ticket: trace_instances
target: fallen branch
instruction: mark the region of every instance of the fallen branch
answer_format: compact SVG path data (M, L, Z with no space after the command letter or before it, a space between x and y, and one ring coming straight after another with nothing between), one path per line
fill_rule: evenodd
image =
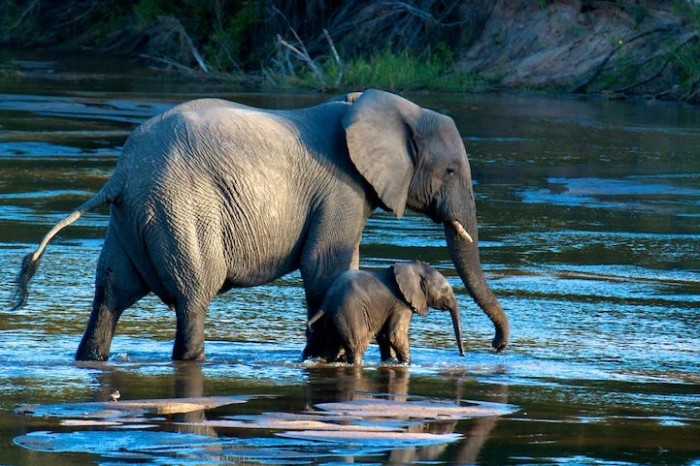
M191 50L193 56L201 68L205 73L209 73L209 70L201 55L197 50L192 40L183 27L182 28L181 33L188 44Z
M183 71L186 71L190 73L196 73L196 70L166 57L158 57L142 53L137 56L150 60L160 62L179 69Z
M626 94L630 91L634 89L649 83L658 78L662 76L663 72L671 61L668 58L658 71L651 76L638 82L632 84L624 88L613 91L613 94Z
M631 43L649 35L662 32L667 32L671 30L671 27L661 27L645 31L626 40L621 40L619 44L614 47L603 59L596 67L590 77L573 88L572 93L583 93L593 81L597 79L605 67L615 54L624 47Z
M328 42L334 58L338 71L338 76L336 82L336 87L340 87L343 77L343 66L340 57L330 36L327 30L324 27L323 31L324 35Z
M38 7L39 0L33 0L23 11L17 20L11 25L6 28L8 31L12 31L19 26L30 13Z
M180 20L173 16L159 16L154 28L156 37L162 46L161 50L167 50L169 45L179 42L179 50L175 51L176 56L182 61L189 55L195 60L201 70L205 73L209 73L209 69L194 44Z
M296 38L300 48L298 48L286 41L278 34L277 36L278 44L286 48L296 56L300 60L307 64L307 65L323 90L325 90L326 86L323 74L309 54L300 38L292 28L292 32Z
M397 0L384 2L388 6L394 6L404 10L409 13L419 18L429 25L431 26L444 27L453 27L463 25L469 21L469 19L447 23L437 19L429 12L421 9L406 2ZM456 5L459 2L455 2L448 8L443 16L443 18L447 16Z
M671 62L672 60L672 55L676 54L682 48L691 42L699 39L698 33L693 31L694 32L689 33L682 37L680 41L669 51L664 52L663 56L667 57L656 73L647 78L632 84L622 89L616 90L613 93L626 93L633 89L644 85L660 77ZM642 69L645 65L659 56L655 57L651 57L638 65ZM693 92L693 86L687 95ZM688 100L683 98L680 100Z

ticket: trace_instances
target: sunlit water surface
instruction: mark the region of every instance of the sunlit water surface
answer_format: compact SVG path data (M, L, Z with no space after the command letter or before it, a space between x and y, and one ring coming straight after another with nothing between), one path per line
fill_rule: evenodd
M142 462L152 464L319 464L428 462L432 464L700 464L700 109L675 104L615 102L516 96L410 96L416 102L454 117L469 152L476 185L482 258L488 279L509 315L512 327L511 347L498 356L489 350L493 327L468 297L449 260L441 228L420 215L409 215L400 221L381 211L369 220L362 242L362 266L378 269L399 260L425 259L441 270L456 288L461 308L467 357L458 356L446 312L413 319L411 335L413 362L410 367L381 366L376 348L371 346L362 369L314 366L298 362L304 342L304 295L297 272L266 286L231 291L212 302L207 319L207 363L175 364L169 361L175 325L173 314L154 297L146 297L122 316L107 364L74 363L73 356L90 312L95 268L108 218L106 210L89 214L51 243L32 285L30 300L21 311L8 312L13 281L23 257L58 220L100 188L111 173L126 136L139 122L180 102L202 96L214 96L262 107L300 107L324 100L323 96L238 93L152 77L131 63L89 65L84 58L64 57L55 63L42 58L6 56L7 71L0 98L0 464L56 464ZM275 425L253 428L239 423L321 416L323 403L354 400L385 400L470 405L468 401L496 403L499 408L487 416L452 419L404 416L335 419L336 426L378 424L407 436L395 438L319 438ZM122 400L247 395L243 402L188 414L156 415L91 424L71 417L71 403L106 401L116 388ZM24 79L19 71L49 69L45 79Z

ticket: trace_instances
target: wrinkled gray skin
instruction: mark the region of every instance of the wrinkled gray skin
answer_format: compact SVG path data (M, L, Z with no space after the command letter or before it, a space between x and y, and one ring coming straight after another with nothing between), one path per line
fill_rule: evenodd
M470 294L494 323L497 331L492 344L498 351L506 347L509 331L507 318L484 278L479 259L475 206L470 169L463 143L452 119L414 104L392 93L369 90L309 108L292 110L264 110L215 99L196 100L178 106L141 124L129 137L114 172L102 190L57 225L44 238L38 249L26 256L18 280L15 308L26 302L28 284L50 239L86 212L108 202L111 207L108 231L98 263L92 312L76 356L80 360L107 360L115 328L122 312L151 291L176 312L177 327L172 357L185 360L204 360L204 322L208 304L217 294L233 288L264 284L296 269L301 270L307 301L307 318L315 314L328 287L341 272L359 267L359 241L368 217L377 207L393 211L399 219L407 207L444 224L447 244L457 269ZM465 241L448 222L458 220L475 241Z
M333 283L323 299L320 310L308 321L307 347L324 348L322 355L326 362L345 362L357 365L361 364L364 353L371 340L376 337L382 361L393 359L394 354L399 363L410 364L409 331L412 314L427 315L428 307L450 311L454 331L460 355L464 355L458 304L452 288L444 276L424 262L415 261L408 264L400 263L378 272L355 270L344 272ZM303 357L308 356L305 348Z

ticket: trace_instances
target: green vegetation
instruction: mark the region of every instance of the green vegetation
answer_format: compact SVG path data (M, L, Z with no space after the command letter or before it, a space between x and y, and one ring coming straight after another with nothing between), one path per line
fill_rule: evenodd
M387 49L382 52L376 53L367 58L360 58L350 63L344 75L344 83L351 87L371 86L391 90L411 90L434 89L452 92L458 92L483 90L487 84L474 75L455 70L451 57L448 61L442 53L429 53L423 57L409 50L405 50L396 54ZM447 49L443 42L441 50Z
M671 58L678 69L679 85L688 93L693 93L700 82L700 40L696 37L684 46L672 52Z
M36 1L0 0L0 44L34 48L92 49L104 53L138 55L175 70L209 74L221 78L246 76L247 81L266 86L289 88L296 87L333 91L351 88L379 87L395 91L432 90L455 92L483 90L487 84L473 74L459 71L453 60L451 48L459 34L469 34L462 17L449 17L457 13L432 2L416 3L425 16L416 15L417 9L405 8L386 9L381 2L351 2L336 6L320 0L261 0L138 0L111 3L108 8L99 0L68 1L58 4ZM351 36L362 22L362 14L372 16L375 25L371 30ZM440 22L460 25L460 29L442 26ZM334 26L330 33L323 28L323 24ZM336 17L344 18L344 22L333 21ZM368 44L382 44L380 48Z
M695 99L699 90L697 89L700 84L700 5L694 2L681 1L676 3L675 7L676 13L687 21L694 33L683 42L674 47L671 52L669 58L670 63L677 69L678 79L678 83L684 94L683 99Z
M346 64L339 65L335 60L328 58L322 61L318 68L323 77L324 86L320 85L316 76L308 66L302 66L298 72L272 73L268 75L272 84L290 88L298 87L313 88L323 87L327 91L335 91L341 89L357 89L373 87L395 91L407 91L428 90L448 92L474 92L486 90L487 83L476 75L456 70L445 44L439 44L435 51L419 54L409 50L405 50L395 53L388 48L374 53L367 57L358 57Z
M530 7L510 9L487 0L468 2L437 2L433 0L338 2L319 0L137 0L106 3L102 0L69 0L61 3L35 0L0 0L0 46L31 49L92 50L96 53L140 56L157 65L198 79L204 76L246 83L247 87L316 89L331 92L372 87L401 91L479 92L506 81L529 58L534 57L532 71L526 66L519 90L592 92L700 101L700 4L690 0L595 2L583 2L578 10L565 2L539 0ZM479 66L490 80L473 72L459 55L476 44L473 66ZM599 29L608 46L598 47L595 41L580 39ZM571 71L561 58L563 44L571 44ZM574 23L561 13L574 8L578 16ZM561 42L539 40L554 31ZM492 16L493 8L502 10Z

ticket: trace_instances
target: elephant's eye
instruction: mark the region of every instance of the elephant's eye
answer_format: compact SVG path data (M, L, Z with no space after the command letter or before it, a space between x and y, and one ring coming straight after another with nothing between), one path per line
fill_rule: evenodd
M447 168L445 173L446 173L447 176L451 176L455 174L455 170L452 168Z

